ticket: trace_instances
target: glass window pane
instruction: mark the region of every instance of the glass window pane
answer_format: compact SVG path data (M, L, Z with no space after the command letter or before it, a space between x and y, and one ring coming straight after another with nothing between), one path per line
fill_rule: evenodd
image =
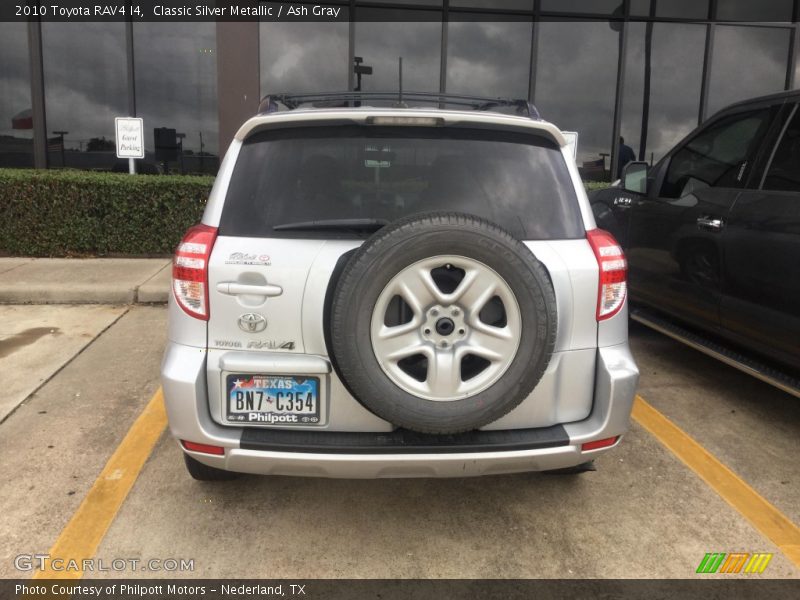
M702 77L702 58L705 45L706 29L704 25L666 23L653 23L650 43L650 92L645 96L645 83L647 76L647 25L643 23L633 23L629 25L626 63L625 90L621 134L640 160L657 161L697 125ZM646 123L641 122L646 113Z
M259 25L260 31L260 78L262 95L283 92L311 92L348 90L348 52L349 24L328 22L264 22Z
M408 5L427 6L433 6L442 7L443 1L441 0L368 0L369 3L374 4Z
M708 17L708 0L655 0L656 17L669 18L696 19L706 20ZM651 9L651 0L632 0L630 12L631 16L649 16Z
M582 21L565 22L540 22L536 78L535 103L544 118L563 130L577 131L579 135L577 162L585 179L599 179L608 177L615 97L619 34L605 21L588 22Z
M144 120L146 159L138 163L141 172L154 172L160 160L155 155L154 128L169 128L186 137L178 138L183 150L177 152L177 160L168 165L169 170L185 173L216 172L218 165L218 122L216 80L216 36L214 23L176 23L135 23L133 27L137 113Z
M616 11L621 13L623 9L623 0L541 0L541 10L549 12L564 12L594 14L603 14L610 15Z
M795 42L798 46L797 53L795 60L795 66L793 88L796 89L800 89L800 38Z
M116 163L114 117L128 115L125 32L123 23L47 23L42 23L44 73L49 165L88 169L112 169Z
M529 11L533 10L533 0L450 0L449 8L483 8L499 10L512 10Z
M450 22L448 28L447 91L453 93L522 98L527 98L530 69L530 55L533 24L521 22Z
M384 127L345 126L341 127L314 127L267 131L251 136L242 147L220 222L220 235L287 237L312 237L321 230L307 225L309 221L376 219L391 221L424 211L460 211L483 217L505 228L520 239L560 239L581 237L584 232L566 164L558 147L552 142L525 134L466 128ZM323 235L353 236L353 227L323 231Z
M33 167L33 122L31 112L31 101L28 56L27 27L26 23L0 23L0 167Z
M393 91L399 88L399 57L403 57L403 89L409 91L439 91L441 44L441 23L391 21L393 22L359 22L355 24L355 55L364 58L363 66L370 66L373 72L362 76L362 91ZM358 9L358 18L377 19L383 18L390 19L415 18L419 14L414 11L379 9Z
M672 157L661 191L661 196L668 198L679 198L703 188L712 187L737 187L743 170L743 162L753 153L769 122L770 110L761 111L730 117L700 132Z
M373 4L382 4L405 5L429 6L433 6L442 7L443 1L441 0L367 0Z
M791 21L792 13L792 0L717 0L717 19L724 20L753 21Z
M652 4L651 0L631 0L630 5L630 14L633 16L650 16L651 4Z
M708 112L709 116L718 110L736 101L784 90L790 35L790 29L740 26L718 26L716 29L712 60Z
M763 189L785 191L800 191L800 111L797 111L786 130L776 152L764 182Z

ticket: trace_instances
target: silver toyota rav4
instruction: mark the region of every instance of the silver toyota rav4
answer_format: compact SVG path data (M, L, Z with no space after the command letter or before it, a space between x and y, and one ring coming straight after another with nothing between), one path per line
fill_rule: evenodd
M265 97L259 112L239 129L222 163L201 223L187 231L175 254L169 312L169 340L161 371L171 432L181 445L190 475L201 480L225 479L239 473L365 478L461 476L564 469L585 464L617 444L627 429L638 376L627 341L626 260L613 236L597 228L566 138L527 102L424 94L342 94Z

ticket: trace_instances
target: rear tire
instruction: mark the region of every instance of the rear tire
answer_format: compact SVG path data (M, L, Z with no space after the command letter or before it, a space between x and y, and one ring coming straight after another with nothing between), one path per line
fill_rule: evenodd
M472 215L456 213L429 213L403 218L377 232L351 255L333 293L330 322L332 351L339 374L355 397L371 412L393 424L421 433L450 434L479 428L507 414L531 393L546 369L554 349L557 321L555 293L547 272L527 246L496 225Z
M204 464L185 453L184 454L184 459L187 470L193 479L200 481L229 481L237 478L238 474L233 472L215 468Z

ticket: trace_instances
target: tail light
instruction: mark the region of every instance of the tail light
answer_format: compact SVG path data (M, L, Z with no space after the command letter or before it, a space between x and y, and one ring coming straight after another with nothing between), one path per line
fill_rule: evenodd
M627 263L622 248L609 232L599 229L587 231L587 238L592 248L599 266L599 284L596 317L598 321L610 318L619 312L624 303L627 290Z
M217 228L200 224L192 227L188 230L178 247L173 261L172 276L173 293L178 304L189 316L208 321L209 316L208 273L208 262L217 233Z

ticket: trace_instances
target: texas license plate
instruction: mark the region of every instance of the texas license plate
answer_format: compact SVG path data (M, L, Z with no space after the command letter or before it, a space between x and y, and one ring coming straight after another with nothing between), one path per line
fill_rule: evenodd
M318 378L273 375L229 374L227 378L227 421L269 425L311 425L320 423L320 403L319 398L320 382Z

